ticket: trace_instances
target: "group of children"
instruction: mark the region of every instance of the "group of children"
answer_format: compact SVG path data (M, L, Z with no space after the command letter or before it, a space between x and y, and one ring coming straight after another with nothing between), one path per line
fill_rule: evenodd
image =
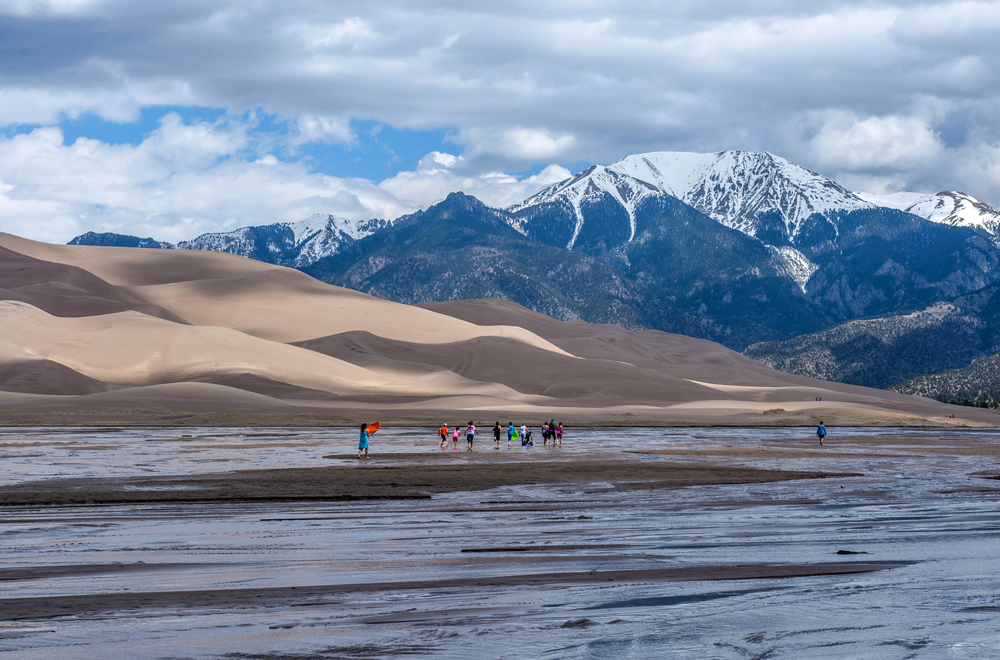
M522 447L534 447L532 431L523 424L516 428L513 422L509 422L507 429L507 442L509 449L519 440ZM547 423L543 423L542 428L543 444L547 446L551 439L553 447L561 447L563 434L563 424L552 419ZM465 430L467 445L469 452L473 449L475 436L479 433L471 420ZM448 424L443 424L439 431L439 435L441 439L441 449L445 449L449 438ZM500 448L501 437L503 431L498 421L493 428L493 433L496 449ZM453 449L457 450L459 439L462 431L460 427L456 426L450 437L453 444Z

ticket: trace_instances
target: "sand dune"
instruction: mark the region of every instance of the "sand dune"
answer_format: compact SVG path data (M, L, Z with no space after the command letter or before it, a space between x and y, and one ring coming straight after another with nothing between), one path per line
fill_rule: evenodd
M720 397L720 393L709 387L649 368L639 367L615 360L585 359L556 354L503 337L483 337L446 344L424 344L389 340L364 332L352 332L299 343L302 347L372 368L387 368L406 365L415 370L428 365L446 369L470 379L500 383L518 391L562 400L573 399L580 405L607 406L626 402L635 404L676 402Z
M409 307L322 283L299 272L222 253L47 245L0 233L0 423L196 423L318 423L379 417L430 423L464 414L541 419L555 415L572 422L636 424L811 424L821 417L839 424L935 424L996 423L994 411L952 407L915 397L810 379L773 370L712 342L654 331L630 332L617 327L558 321L503 301L461 301Z
M389 367L375 371L297 347L256 338L228 328L182 325L130 311L82 318L61 318L52 316L22 302L0 302L0 322L5 330L0 340L0 355L19 350L37 359L55 362L89 378L117 387L123 387L196 380L227 374L251 374L301 387L341 394L411 394L440 395L466 391L518 400L524 397L501 385L471 381L444 369L402 378Z
M436 343L460 341L482 336L503 336L559 353L564 351L520 327L502 324L487 328L415 307L378 299L355 291L327 285L295 270L254 261L226 253L83 246L62 246L39 243L0 233L0 246L35 259L85 269L132 298L156 309L167 310L176 317L196 325L229 327L254 336L281 342L301 341L360 329L391 339Z
M84 395L107 391L108 387L105 383L86 376L57 362L43 359L31 359L19 362L0 364L0 391L39 394L70 395Z
M447 343L487 336L508 338L556 353L565 354L564 350L522 328L504 324L480 326L415 307L379 299L357 292L324 284L300 272L273 266L270 271L247 274L236 277L130 288L133 294L149 303L165 308L197 325L215 325L229 327L254 336L282 342L296 342L339 333L362 330L392 340L426 343Z
M184 320L163 309L137 299L127 292L78 267L40 260L0 247L0 300L15 300L28 303L56 316L89 316L131 310L183 323Z

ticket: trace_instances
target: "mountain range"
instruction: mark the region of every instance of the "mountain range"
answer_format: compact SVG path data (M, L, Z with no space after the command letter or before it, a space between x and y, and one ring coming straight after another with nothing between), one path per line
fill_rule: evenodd
M460 192L430 208L392 221L372 219L359 222L320 214L298 223L280 223L206 235L175 245L116 234L84 234L71 244L214 250L299 269L322 280L400 302L421 303L473 298L507 299L560 319L619 324L627 328L654 328L715 340L739 351L757 343L786 341L866 317L894 317L980 291L1000 282L1000 213L964 193L878 195L851 191L829 179L769 153L726 151L714 155L662 152L629 156L609 166L593 166L506 209L491 208ZM925 369L962 360L989 348L982 342L949 353L951 359L925 361ZM867 384L893 385L913 370L882 368L881 375L864 376ZM820 370L831 377L851 379L851 367ZM795 353L797 349L769 347L774 355ZM780 358L787 368L802 362Z

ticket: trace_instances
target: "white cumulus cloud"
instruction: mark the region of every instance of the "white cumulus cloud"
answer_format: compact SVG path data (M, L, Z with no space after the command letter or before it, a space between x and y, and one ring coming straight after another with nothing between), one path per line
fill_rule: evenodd
M827 168L843 170L898 168L910 168L938 157L945 146L931 127L920 118L895 116L858 118L847 113L835 113L827 119L816 135L809 142L815 161Z
M39 240L63 242L85 231L112 231L172 241L192 238L203 232L225 230L247 225L300 220L314 213L330 213L357 219L377 217L393 219L439 201L452 191L462 190L498 207L509 205L570 174L566 169L554 165L533 176L520 178L498 172L470 174L459 171L464 157L435 152L425 157L415 171L403 172L379 184L361 178L338 178L310 171L305 161L285 162L263 149L251 138L252 124L234 119L186 124L175 114L167 114L157 128L137 144L112 144L82 137L67 146L60 128L42 127L23 134L0 138L0 230Z

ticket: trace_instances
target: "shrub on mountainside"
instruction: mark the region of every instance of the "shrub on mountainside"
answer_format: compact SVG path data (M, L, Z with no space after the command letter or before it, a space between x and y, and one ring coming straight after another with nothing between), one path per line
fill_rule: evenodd
M977 360L965 367L912 378L889 388L894 391L922 396L953 404L990 408L1000 408L1000 352Z
M763 342L749 346L743 354L773 368L810 377L873 387L886 388L918 375L938 372L967 365L984 354L981 320L950 305L936 305L924 310L905 315L849 321L823 331L780 342Z

